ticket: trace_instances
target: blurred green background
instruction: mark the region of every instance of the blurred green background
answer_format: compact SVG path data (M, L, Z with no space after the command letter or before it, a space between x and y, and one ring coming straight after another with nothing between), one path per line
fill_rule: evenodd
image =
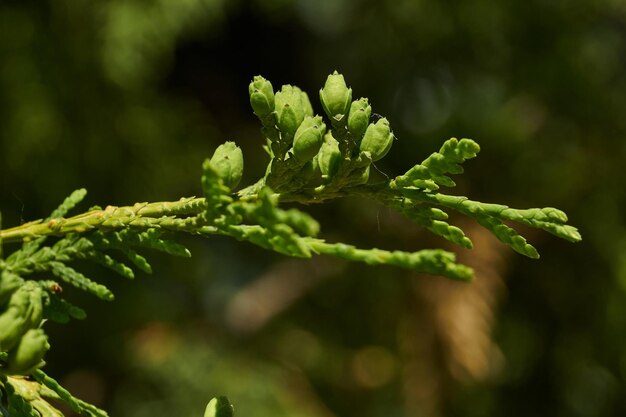
M315 98L327 75L336 69L344 74L356 97L369 96L375 112L388 116L398 140L378 168L389 175L400 174L452 137L471 137L482 145L481 155L468 163L455 193L518 207L559 206L581 230L584 242L573 245L544 234L526 231L544 257L538 262L517 256L471 222L457 219L476 243L473 251L459 250L459 260L476 268L477 278L470 286L392 268L373 268L322 258L298 262L226 239L182 239L195 256L190 260L152 256L155 273L128 283L95 268L92 274L112 288L118 297L112 305L67 290L68 297L88 310L88 319L65 326L47 324L53 342L47 369L77 394L109 410L112 416L199 416L212 395L228 394L241 417L626 416L626 36L626 3L622 0L591 1L487 0L438 2L434 0L109 0L100 2L3 0L0 4L0 206L5 227L47 215L70 191L84 186L90 191L85 206L168 200L199 193L200 164L222 141L237 140L246 158L245 182L250 183L265 171L259 128L248 104L247 84L258 73L275 84L297 84ZM320 219L324 237L370 247L413 250L448 245L393 213L365 201L350 199L307 209Z

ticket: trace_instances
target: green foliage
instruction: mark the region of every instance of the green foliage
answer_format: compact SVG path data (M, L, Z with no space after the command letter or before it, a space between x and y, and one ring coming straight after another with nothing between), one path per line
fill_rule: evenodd
M270 159L265 175L255 183L234 193L243 173L243 151L233 142L227 142L216 149L214 156L203 163L201 183L204 197L183 198L175 202L138 203L127 207L94 208L73 217L65 217L85 196L85 190L76 190L47 218L0 231L0 249L3 243L22 242L22 246L0 262L0 352L1 391L6 414L11 416L60 415L43 397L51 397L63 401L80 414L103 417L106 413L75 398L40 369L49 346L42 319L66 322L71 318L82 319L86 314L60 296L63 282L107 301L113 300L114 295L107 287L89 278L69 264L77 260L91 261L130 279L135 277L134 268L150 273L152 267L137 250L150 249L177 256L189 257L189 250L169 238L172 233L187 233L204 236L225 235L292 257L308 258L322 254L373 265L390 265L469 282L473 274L469 267L456 263L454 253L438 249L425 249L414 252L359 248L342 242L332 243L318 237L320 226L314 218L295 208L281 209L281 203L312 204L349 196L364 197L398 211L419 225L461 247L472 248L472 242L460 228L447 223L448 215L443 209L453 210L472 218L517 252L534 259L540 255L508 222L541 229L572 242L580 241L581 237L575 228L566 224L567 216L555 208L518 210L503 205L483 203L437 192L440 186L454 187L456 183L447 175L463 173L461 164L477 155L480 147L470 139L450 139L436 152L403 174L392 179L370 180L370 166L388 153L395 139L386 117L370 123L371 106L365 97L352 102L352 90L348 88L342 75L336 72L329 76L319 96L328 118L329 131L321 116L314 114L308 95L297 87L285 85L275 94L270 82L257 75L249 86L250 103L261 124ZM210 402L205 415L211 417L231 417L233 408L223 396ZM17 388L33 382L40 395L27 395ZM35 381L20 378L27 375Z

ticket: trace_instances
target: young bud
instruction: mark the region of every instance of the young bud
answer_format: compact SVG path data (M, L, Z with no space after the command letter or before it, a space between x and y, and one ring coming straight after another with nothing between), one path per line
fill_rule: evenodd
M385 156L389 150L393 142L394 137L391 131L388 120L386 118L382 118L375 123L373 123L368 126L366 131L360 144L360 151L369 153L373 162L379 160Z
M282 134L292 138L305 117L305 106L303 103L303 92L297 87L293 87L289 85L284 85L280 91L275 94L275 108L277 125Z
M210 161L211 166L222 180L226 186L232 189L238 185L242 177L243 171L243 155L241 149L233 142L225 142L216 149Z
M30 329L23 336L16 347L9 352L9 356L7 362L7 367L2 371L11 375L27 375L31 373L36 369L44 365L43 358L50 347L47 336L42 329Z
M320 98L323 109L330 118L339 121L345 116L348 111L352 97L352 90L346 84L343 76L336 71L334 73L328 76L325 85L320 91Z
M28 329L37 327L41 324L43 306L42 303L42 291L41 287L33 282L28 281L12 293L6 308L0 315L0 351L6 351L15 346L23 335Z
M341 161L341 154L338 141L334 138L330 132L324 136L324 141L317 156L318 165L322 174L323 178L328 179L332 178L336 173Z
M277 118L277 125L280 131L284 137L294 138L293 137L302 120L298 116L292 107L288 104L284 104L281 108L276 110Z
M292 152L297 161L303 163L311 160L318 152L322 144L326 127L320 116L313 117L305 116L304 120L296 132L294 139Z
M221 396L220 397L214 398L209 402L205 410L204 417L233 417L234 409L227 398L228 397Z
M273 88L270 82L261 76L255 76L249 86L250 103L255 114L260 118L264 118L274 111L274 107L275 101Z
M357 142L362 138L367 128L371 114L371 107L368 102L368 98L361 98L361 99L353 101L350 108L347 125L350 132Z
M23 312L13 306L11 306L0 315L0 351L7 351L14 347L19 341L27 327L27 318L23 316Z
M301 91L301 98L304 111L304 115L313 117L314 116L314 112L310 101L307 93L303 91Z
M20 287L23 280L18 275L7 270L3 270L0 276L0 306L2 306L8 301L10 297L16 289Z

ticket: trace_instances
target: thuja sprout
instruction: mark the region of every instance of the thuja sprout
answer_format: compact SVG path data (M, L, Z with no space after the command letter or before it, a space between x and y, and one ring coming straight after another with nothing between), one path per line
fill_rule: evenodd
M515 251L530 258L539 258L537 250L509 224L515 223L540 229L574 243L582 239L576 228L566 224L568 216L556 208L515 209L499 204L484 203L439 192L441 187L453 188L456 184L449 175L463 173L462 163L476 156L480 149L474 140L453 138L444 142L440 149L398 176L384 180L370 181L370 169L373 163L385 157L395 140L389 122L384 116L373 121L372 108L367 98L352 99L352 92L341 75L334 71L318 94L325 115L315 115L308 95L296 86L285 85L275 94L272 83L257 75L249 85L250 103L262 126L261 131L269 161L264 175L253 184L237 189L242 177L244 162L242 151L234 142L224 142L202 166L202 197L187 197L171 202L138 203L123 207L93 208L75 216L66 216L87 194L83 189L73 192L49 217L0 231L0 413L5 416L56 417L63 415L47 401L61 400L77 413L90 416L107 416L106 412L76 398L42 370L50 344L43 327L47 320L64 323L72 319L84 319L85 311L61 297L62 285L71 285L105 300L113 300L113 295L109 289L87 277L72 266L75 259L92 261L132 279L136 270L151 273L151 266L140 251L149 248L177 256L191 256L186 248L172 240L179 232L202 236L224 235L293 257L308 258L322 254L373 265L390 265L468 282L474 274L470 267L456 263L454 253L439 249L425 249L414 252L361 248L341 242L329 242L319 236L319 222L301 210L281 208L283 203L313 204L348 196L364 197L397 211L418 225L464 248L472 248L472 241L460 228L448 223L448 211L454 211L474 219ZM225 397L211 399L204 417L232 417L233 408ZM4 258L2 254L3 243L21 242L21 247ZM34 273L48 275L54 279L36 279ZM127 261L112 257L112 253L121 253Z

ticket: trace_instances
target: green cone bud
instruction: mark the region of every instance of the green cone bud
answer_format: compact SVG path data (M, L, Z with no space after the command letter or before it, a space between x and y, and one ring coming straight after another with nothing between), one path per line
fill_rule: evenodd
M20 287L23 280L17 275L7 270L3 270L0 276L0 306L4 305L9 299L15 290Z
M312 117L306 116L295 134L292 151L295 158L302 163L309 161L318 153L323 142L323 138L326 128L320 116Z
M341 161L341 154L338 141L334 138L330 132L324 136L324 141L317 156L318 165L322 174L323 178L328 179L332 178L336 173Z
M306 106L303 102L303 93L299 88L288 85L284 85L280 91L275 94L275 102L276 122L279 129L283 135L293 138L296 131L304 119ZM310 103L307 104L310 108Z
M394 137L391 131L388 120L386 118L382 118L375 123L373 123L368 126L366 131L360 144L360 151L369 153L373 162L379 160L385 156L389 150L393 142Z
M243 171L243 155L241 149L233 142L228 141L219 146L215 151L210 161L211 166L222 180L226 186L232 189L238 185L242 177Z
M0 351L5 351L9 350L15 346L23 335L28 329L37 327L41 324L43 307L42 302L42 290L37 284L30 282L26 282L11 295L9 302L6 308L0 315Z
M328 76L325 85L320 91L320 99L324 110L329 117L335 120L339 121L347 114L352 98L352 90L346 84L343 76L336 71L334 73Z
M284 104L282 108L276 112L277 114L277 125L280 131L283 135L283 137L293 138L294 135L301 122L298 116L292 107L288 104Z
M50 347L47 336L42 329L29 329L20 340L18 345L9 352L9 356L7 362L7 367L2 371L11 375L27 375L31 373L36 369L44 365L43 358Z
M16 307L10 307L0 315L0 351L7 351L16 345L27 328L27 320Z
M26 284L25 287L29 289L29 304L27 310L27 328L36 328L40 326L43 316L43 303L42 301L43 291L40 286L33 283L32 287Z
M361 98L361 99L353 101L350 108L347 125L349 131L357 142L363 137L368 125L372 110L367 98Z
M303 91L301 91L301 99L304 111L305 118L307 116L313 117L314 116L314 112L309 98L307 93Z
M205 410L204 417L233 417L234 413L234 410L227 397L221 396L220 397L212 399L208 404Z
M268 116L272 112L274 111L275 101L273 88L270 82L261 76L255 76L249 86L250 103L255 114L262 119Z

